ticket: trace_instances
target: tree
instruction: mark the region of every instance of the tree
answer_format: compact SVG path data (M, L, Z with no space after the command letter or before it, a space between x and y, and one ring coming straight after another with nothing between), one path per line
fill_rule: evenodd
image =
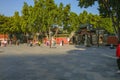
M46 19L46 23L48 28L46 29L48 29L49 39L51 36L51 30L53 23L54 25L55 17L57 16L53 16L56 14L54 13L57 8L57 6L55 4L54 0L46 0L45 4L46 2L46 11L48 15L47 15Z
M104 29L111 34L115 33L114 32L114 30L112 26L112 22L110 18L102 18L100 19L101 23L100 26Z
M54 15L53 13L53 22L54 22L52 26L53 30L52 28L53 32L52 30L54 38L56 35L57 37L58 32L60 31L59 27L63 26L63 15L64 17L63 10L63 4L61 2L58 7L56 5L56 7L53 11Z
M88 12L87 11L83 11L80 15L79 13L79 20L80 24L84 24L88 23L88 19L87 15L88 17Z
M117 35L119 41L120 43L120 4L119 6L120 0L78 0L79 2L79 6L81 7L88 8L90 6L94 5L96 1L99 5L98 9L99 11L101 16L104 17L111 18L113 27L115 32Z
M5 31L4 26L5 21L6 23L6 17L5 16L0 14L0 33L4 33Z
M22 32L27 33L29 32L29 7L27 3L25 1L22 9L22 17L21 15L22 19L21 28Z
M10 28L10 31L16 33L20 33L21 31L21 17L19 16L19 12L15 11L17 12L15 12L13 17L11 17L12 24Z
M86 12L88 11L83 11L83 12L79 14L79 21L80 25L86 25L84 24L88 25L92 25L93 29L94 28L98 27L98 21L102 20L100 19L102 18L98 15L94 15L91 13Z
M79 23L79 19L77 14L73 12L70 12L70 18L69 16L70 21L69 25L70 23L70 27L68 28L69 32L76 31L78 29Z
M70 25L69 23L70 17L69 19L70 14L70 10L71 8L70 4L68 4L64 7L63 12L64 16L63 20L65 20L63 22L64 26L64 30L67 30L68 29Z
M32 32L37 33L38 33L42 32L45 28L43 30L44 25L42 24L44 24L44 20L45 14L44 15L45 9L44 10L45 5L45 1L43 0L34 0L34 5L31 11L31 13L30 13L32 18L29 20L31 20L30 24L32 24L31 27Z
M63 8L63 3L60 3L59 6L56 11L57 13L56 17L57 15L57 19L56 24L60 25L58 26L63 26L63 21L64 15L63 11L64 7Z
M9 33L10 32L10 28L12 24L12 21L10 17L6 17L6 16L0 14L0 33Z

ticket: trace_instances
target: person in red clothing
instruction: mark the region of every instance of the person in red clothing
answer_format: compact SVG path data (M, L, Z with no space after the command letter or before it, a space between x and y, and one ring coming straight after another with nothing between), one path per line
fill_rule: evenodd
M116 49L116 53L117 61L118 70L117 73L120 73L120 45L119 43Z

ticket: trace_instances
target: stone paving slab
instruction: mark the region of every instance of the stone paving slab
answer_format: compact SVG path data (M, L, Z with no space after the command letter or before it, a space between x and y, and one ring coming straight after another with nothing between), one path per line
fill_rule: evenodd
M37 47L30 47L25 45L21 45L19 46L14 46L0 47L0 48L3 52L0 53L0 80L119 80L120 78L120 74L116 74L117 68L115 54L115 49L109 49L109 47L89 47L69 45L61 46L57 46L57 48L51 48L44 46L44 45L40 47L36 46Z

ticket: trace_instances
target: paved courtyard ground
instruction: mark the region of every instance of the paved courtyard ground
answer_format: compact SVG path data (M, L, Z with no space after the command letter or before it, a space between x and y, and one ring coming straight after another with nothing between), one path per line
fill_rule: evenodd
M18 46L12 45L13 46L1 47L0 48L0 80L120 80L120 74L116 74L117 68L115 54L115 49L111 49L108 47L91 47L77 46L71 45L57 46L57 48L51 48L44 46L39 47L39 46L34 47L30 47L26 45L22 45Z

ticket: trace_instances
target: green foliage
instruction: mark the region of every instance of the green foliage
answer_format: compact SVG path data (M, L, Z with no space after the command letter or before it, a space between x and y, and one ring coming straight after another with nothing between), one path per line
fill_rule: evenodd
M108 32L113 34L114 32L114 30L112 26L112 20L109 18L101 18L101 22L100 26L106 30Z
M70 9L70 4L68 4L68 6L67 4L63 10L63 17L64 15L63 20L64 28L65 30L68 29L70 24L69 25L69 21Z
M93 3L94 5L96 0L76 0L79 1L79 5L82 9L82 7L86 8L93 5Z
M27 3L25 1L22 9L22 19L20 20L22 20L21 24L21 28L22 32L26 33L29 32L29 27L28 29L29 25L29 7Z
M99 6L98 5L98 9L99 11L101 16L105 18L106 17L107 18L111 18L112 22L112 25L114 30L116 34L117 36L118 34L118 38L120 42L120 4L119 6L120 0L77 0L79 1L79 5L82 9L82 7L88 8L87 7L94 5L95 2L97 2Z
M11 20L12 20L12 26L10 27L10 31L13 32L21 32L21 26L20 21L21 23L21 17L19 16L19 12L15 12L14 15Z
M90 24L93 25L94 28L98 27L98 21L100 20L100 16L91 14L91 13L86 12L88 11L82 11L84 12L79 15L79 19L80 25L86 24Z
M3 15L0 15L0 33L9 33L10 31L11 22L12 22L11 18L7 17Z
M69 22L70 22L69 25L70 23L69 29L68 27L69 32L76 31L78 29L79 23L79 18L77 14L73 12L70 13Z
M101 21L100 26L101 27L108 31L108 32L113 33L113 28L111 26L111 20L104 18L100 18L102 17L98 15L94 15L90 13L89 13L86 11L84 11L81 13L79 15L73 12L71 12L71 6L72 5L68 4L64 6L63 3L61 3L58 5L55 4L54 0L34 0L34 4L33 6L29 5L25 2L22 8L22 13L21 17L17 11L16 11L12 17L7 17L3 15L0 15L0 33L29 33L27 34L33 33L31 34L39 33L43 33L43 35L48 35L50 31L52 31L54 27L51 25L57 25L58 28L55 30L58 31L69 33L74 32L78 30L80 25L83 24L92 24L94 28L98 27L98 21ZM90 6L95 3L96 0L90 0L89 1L89 3L85 1L88 1L89 0L87 0L79 0L80 2L80 6L82 7L86 7ZM59 26L63 26L63 29L59 29ZM58 32L54 32L55 34ZM113 18L116 20L118 19Z
M88 22L88 16L87 18L88 14L87 11L82 11L84 12L79 15L79 19L81 24L84 24Z

